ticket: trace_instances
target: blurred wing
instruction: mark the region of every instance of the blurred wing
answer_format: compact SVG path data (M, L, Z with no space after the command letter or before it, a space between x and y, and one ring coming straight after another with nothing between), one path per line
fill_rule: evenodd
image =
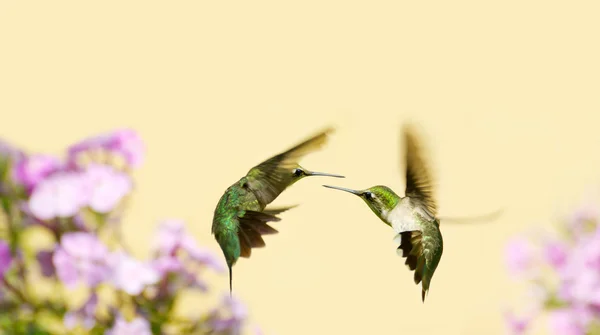
M275 234L279 232L267 224L267 222L275 222L280 221L280 218L270 214L252 211L245 211L243 215L239 217L238 236L240 243L241 251L240 256L248 259L251 255L251 249L263 247L266 245L261 235Z
M429 169L422 156L422 149L413 129L409 126L405 126L403 130L405 149L405 166L406 188L406 196L417 202L422 206L426 208L429 213L435 217L437 214L437 205L433 193L433 181Z
M333 132L333 128L329 128L310 138L290 149L271 158L252 168L247 174L248 186L257 197L262 205L265 206L273 201L289 184L292 173L292 169L297 165L299 160L308 153L318 150L327 142L327 136Z

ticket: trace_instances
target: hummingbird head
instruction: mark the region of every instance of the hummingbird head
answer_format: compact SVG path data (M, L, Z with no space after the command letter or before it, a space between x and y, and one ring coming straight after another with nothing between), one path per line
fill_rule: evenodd
M306 177L311 176L325 176L339 178L345 178L344 176L326 173L320 172L316 172L310 171L304 168L299 165L297 165L293 168L292 168L290 177L289 185L291 185L300 180Z
M326 185L322 185L325 187L340 190L351 193L360 197L379 218L383 220L389 211L393 209L397 204L399 202L400 198L394 191L387 187L382 185L374 186L364 190L356 190Z

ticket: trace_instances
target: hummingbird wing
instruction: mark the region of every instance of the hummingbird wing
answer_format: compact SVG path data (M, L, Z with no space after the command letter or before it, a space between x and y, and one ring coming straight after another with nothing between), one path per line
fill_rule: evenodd
M405 125L403 129L403 133L405 149L405 154L404 158L405 162L406 194L410 199L425 209L434 217L437 215L437 204L433 196L433 181L428 167L422 156L422 149L414 130L411 126Z
M405 263L411 271L414 271L414 281L417 285L422 282L422 301L424 302L426 293L429 289L431 279L437 265L436 260L434 259L436 253L434 249L438 248L442 242L435 236L428 236L423 239L423 233L417 229L413 231L404 231L397 235L400 244L397 249L397 253L406 259Z
M248 259L251 255L251 248L257 248L264 247L265 245L262 235L276 234L278 231L267 224L267 222L276 222L281 220L281 219L271 214L247 210L242 212L238 219L239 224L238 229L238 236L240 243L241 251L240 256Z
M291 206L282 207L272 208L268 208L264 210L263 209L263 213L274 215L276 215L286 211L293 208L297 207L299 205L293 205Z
M265 206L273 201L282 192L289 186L292 174L292 169L298 165L298 161L305 155L321 148L327 142L327 136L333 132L334 128L328 128L288 150L270 158L249 170L246 176L249 187L256 196L261 204Z

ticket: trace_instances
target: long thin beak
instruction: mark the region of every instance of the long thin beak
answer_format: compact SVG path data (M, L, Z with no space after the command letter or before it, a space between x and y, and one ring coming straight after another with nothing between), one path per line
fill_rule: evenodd
M344 176L333 174L319 172L305 171L305 174L308 176L323 176L339 178L345 178Z
M334 189L343 191L351 193L355 195L360 195L360 191L350 189L341 187L331 186L327 185L323 185L324 187Z

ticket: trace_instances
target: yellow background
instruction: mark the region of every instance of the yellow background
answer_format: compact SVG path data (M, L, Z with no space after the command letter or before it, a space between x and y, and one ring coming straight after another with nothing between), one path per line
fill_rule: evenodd
M0 4L0 135L31 151L60 152L65 146L90 134L128 125L140 132L149 148L144 166L136 174L138 189L125 225L128 241L142 257L151 245L156 220L168 217L184 218L192 234L221 258L221 252L210 233L213 210L223 191L255 164L287 148L329 124L339 129L325 148L300 162L308 169L343 174L347 179L312 178L301 181L283 194L274 204L302 204L281 216L278 235L266 238L267 247L254 252L250 260L243 259L234 267L234 292L249 305L252 321L258 323L268 335L347 334L503 334L502 313L505 307L520 305L521 286L508 280L502 261L502 247L509 235L536 225L548 225L551 218L575 204L590 187L600 182L599 148L600 26L597 1L242 1L53 1L37 2L4 0ZM410 273L394 250L392 230L382 224L358 198L321 187L325 183L359 189L383 183L403 194L404 181L400 173L399 126L407 119L419 123L438 184L440 216L478 215L504 207L504 215L494 223L465 226L442 223L445 251L424 305ZM226 275L209 276L212 287L226 291L228 285ZM209 304L203 297L185 304L188 313Z

